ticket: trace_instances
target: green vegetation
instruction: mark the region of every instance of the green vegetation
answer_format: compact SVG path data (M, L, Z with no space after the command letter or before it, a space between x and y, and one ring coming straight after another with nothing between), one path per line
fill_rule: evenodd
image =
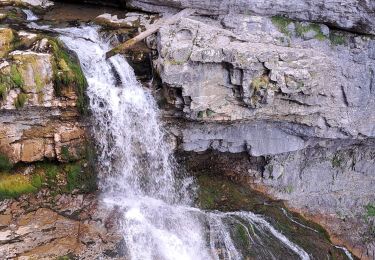
M31 179L27 176L20 174L14 174L10 175L6 174L2 174L1 176L0 174L0 199L10 198L14 198L18 197L23 194L35 192L40 188L41 184L36 176Z
M330 35L329 39L330 39L332 45L343 45L347 42L346 41L343 35L341 35L335 32L331 32Z
M208 117L212 117L215 113L213 110L209 109L208 110L207 108L206 113Z
M20 93L14 101L14 104L17 109L24 107L25 104L28 99L28 98L27 94L23 93Z
M366 216L369 217L375 217L375 205L373 204L369 204L365 206L366 210Z
M339 154L335 154L332 159L331 161L332 165L333 168L337 168L341 167L342 161L343 163L343 160Z
M87 98L85 94L87 83L83 73L78 63L74 61L68 53L64 49L62 43L55 39L50 38L49 41L50 46L55 59L54 70L54 86L56 95L61 95L63 87L74 87L76 91L78 97L77 106L80 112L84 115L87 111Z
M64 256L57 257L56 260L74 260L78 259L76 256L70 253Z
M7 156L0 154L0 171L7 171L11 170L13 166L11 162L10 161Z
M4 100L3 101L6 99L8 90L6 85L4 83L0 83L0 100Z
M302 37L305 33L310 31L314 31L316 34L314 38L321 41L322 41L328 38L323 34L320 25L316 24L312 24L312 23L305 25L303 23L297 22L296 25L296 34L298 37Z
M70 154L69 150L67 146L62 146L61 149L61 155L63 160L68 161L72 160L73 159L71 155Z
M204 117L205 111L199 111L198 114L198 118L201 119Z
M57 182L59 171L58 167L56 165L50 164L44 164L45 181L49 187L52 187L57 186Z
M26 175L19 173L24 171L24 166L21 165L16 167L11 171L10 170L12 166L2 163L6 166L0 166L0 200L8 198L16 198L24 194L37 192L43 188L51 189L51 194L55 195L63 193L70 193L76 190L83 192L89 192L97 190L95 172L89 167L82 167L87 164L85 160L73 163L65 164L58 164L50 162L36 163L35 168L32 172ZM6 160L4 156L0 156L0 164Z
M13 31L13 39L11 43L11 46L13 47L11 47L13 50L21 48L23 45L21 38L18 36L17 32Z
M5 14L7 15L6 18L12 20L14 20L14 22L23 22L23 18L21 13L17 10L19 9L14 8L10 10Z
M248 231L246 230L246 226L245 226L241 224L237 224L235 230L235 238L237 238L238 242L241 243L241 248L249 248L251 244L249 238ZM251 230L253 230L253 228L251 225Z
M251 84L254 89L254 91L259 91L259 90L268 88L269 83L269 79L267 75L263 75L261 76L256 78L252 80Z
M81 187L82 185L82 180L80 177L82 170L81 166L78 164L74 164L70 165L67 165L65 169L67 173L67 183L66 187L69 192L73 191L73 190Z
M207 109L203 111L199 111L197 117L200 119L202 119L206 117L211 117L215 115L215 112L214 111L210 109Z
M293 186L289 185L285 187L284 191L289 194L291 194L292 193L294 189Z
M280 32L284 33L284 34L289 36L290 35L290 31L288 30L288 26L293 22L292 20L286 17L280 16L273 16L271 19L272 23L277 27Z
M7 96L7 94L10 89L17 88L23 88L24 84L22 76L18 69L16 65L12 65L10 71L10 73L8 74L1 73L0 76L0 100L5 100Z
M41 176L37 174L37 175L32 176L31 183L32 186L38 189L40 189L42 187L43 181L43 180Z
M11 79L14 83L16 87L21 88L22 88L24 84L23 79L21 74L17 68L16 65L12 65L11 68L11 73L10 75Z
M15 65L12 65L11 68L10 73L8 74L1 73L0 76L0 92L3 98L7 97L6 96L6 92L13 88L22 88L24 84L23 79L21 74Z

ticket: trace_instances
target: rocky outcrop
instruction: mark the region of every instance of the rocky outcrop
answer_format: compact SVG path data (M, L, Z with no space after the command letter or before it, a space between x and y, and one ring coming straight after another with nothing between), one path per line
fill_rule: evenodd
M373 127L375 105L374 101L375 74L374 39L370 36L336 30L323 24L295 21L282 17L265 17L242 14L227 14L214 19L199 17L182 19L179 23L161 28L156 38L149 38L150 45L158 50L158 58L153 62L162 82L165 101L175 107L175 117L183 117L186 121L178 124L171 119L169 129L177 138L178 148L187 151L203 152L211 149L232 153L247 152L250 157L264 158L265 162L263 169L241 173L252 180L252 186L276 198L285 200L297 211L325 225L337 242L348 246L363 259L370 259L374 257L373 217L368 210L375 202L375 192L373 168L375 163L370 155L374 149L373 139L375 133Z
M132 0L125 1L128 7L136 8L151 12L159 12L174 11L185 8L195 8L200 15L216 15L232 13L235 14L250 14L263 16L284 15L290 18L303 21L310 21L323 23L347 30L351 30L364 33L375 34L375 15L374 17L375 6L374 2L363 0L358 1L340 0L331 1L325 0L312 0L274 1L270 0L266 1L260 0L254 1L240 0L242 1L227 0L201 1L179 0Z
M44 159L66 161L69 153L69 160L79 159L83 156L85 148L85 125L81 119L77 106L82 105L83 99L77 87L77 81L80 73L73 64L66 56L61 56L63 51L57 42L32 33L21 31L17 32L10 29L3 29L2 40L3 59L0 63L0 92L1 96L0 103L0 119L1 123L0 130L0 153L9 158L12 163L43 161ZM31 48L27 50L13 50L17 48Z
M114 211L109 210L100 205L95 195L58 195L53 197L47 191L41 191L37 195L25 196L17 201L11 200L5 200L0 202L0 257L3 259L7 258L28 259L54 259L59 257L69 259L94 259L98 258L103 259L123 259L122 240L121 236L117 232L118 228L118 224L114 216L119 215Z

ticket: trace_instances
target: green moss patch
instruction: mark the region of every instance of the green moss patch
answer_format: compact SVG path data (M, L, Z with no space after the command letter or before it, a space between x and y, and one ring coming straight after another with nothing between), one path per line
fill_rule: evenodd
M312 24L305 24L298 22L294 25L296 25L296 35L299 37L301 37L306 33L310 31L314 31L316 34L314 38L321 41L322 41L328 38L323 34L320 25L311 23Z
M0 199L13 198L19 197L21 195L26 193L30 193L38 191L41 186L40 178L36 176L31 177L20 174L11 174L13 175L5 174L0 174Z
M198 203L202 209L217 210L226 212L235 211L250 211L256 214L260 214L274 227L279 231L284 234L293 242L297 244L317 259L325 259L328 255L334 259L346 259L342 251L334 247L329 240L328 235L323 228L318 225L308 221L297 214L283 210L284 206L282 202L269 199L257 192L233 182L228 178L218 175L201 173L197 177L197 181L199 185ZM257 226L249 225L250 223L243 221L239 218L237 222L229 222L231 229L231 234L233 238L245 257L251 259L256 256L252 255L252 246L256 246L249 239L248 231L251 237L259 231ZM270 237L262 242L270 246L276 246Z
M336 46L338 45L342 45L346 44L346 40L344 36L336 32L331 32L330 35L329 39L330 39L331 44Z
M294 21L286 17L280 16L273 16L271 19L272 22L274 26L276 26L280 32L284 33L282 34L290 35L290 31L288 30L288 26Z
M369 204L365 206L366 212L366 216L369 217L375 217L375 205L371 204Z
M97 189L96 182L96 178L95 174L87 164L85 160L73 163L66 164L62 164L50 162L43 162L34 164L34 168L32 172L27 174L22 174L25 170L25 166L21 165L11 169L11 165L1 166L1 155L0 157L0 185L0 200L11 198L17 198L22 195L37 192L41 189L46 189L50 190L52 195L54 195L76 191L85 193L94 191Z

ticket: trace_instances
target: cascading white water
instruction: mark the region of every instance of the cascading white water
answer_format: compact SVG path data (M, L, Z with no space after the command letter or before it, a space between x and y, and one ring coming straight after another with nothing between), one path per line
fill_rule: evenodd
M39 19L31 10L27 9L23 9L22 11L26 14L27 17L26 18L27 21L37 21Z
M110 43L99 36L98 28L91 26L76 28L54 29L64 34L59 37L69 48L77 53L88 84L87 92L93 117L93 133L99 149L100 184L103 195L103 202L109 207L117 206L122 211L122 232L130 259L144 260L151 259L244 259L243 252L236 243L233 234L233 227L238 226L244 229L249 244L254 253L276 259L273 248L266 245L268 239L273 239L278 246L289 254L291 259L309 259L308 254L289 240L259 216L248 212L237 212L227 213L202 211L192 205L195 187L193 180L177 169L171 150L166 144L162 128L158 118L158 110L151 94L138 83L132 69L123 57L115 56L106 61L105 54L110 48Z

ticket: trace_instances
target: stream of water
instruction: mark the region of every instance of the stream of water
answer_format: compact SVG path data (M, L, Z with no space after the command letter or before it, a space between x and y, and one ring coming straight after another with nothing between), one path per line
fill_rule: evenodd
M193 179L180 170L174 161L172 151L165 140L163 129L159 119L159 113L151 93L138 82L132 69L124 58L118 55L106 60L104 55L111 47L109 41L101 37L96 26L87 26L76 28L56 29L63 33L59 38L78 55L83 70L88 82L87 92L94 121L93 133L99 148L100 185L103 201L108 207L118 207L122 214L121 224L123 237L126 245L127 254L133 259L145 260L150 259L243 259L250 254L256 259L279 259L279 251L291 259L310 259L309 255L301 248L275 229L263 218L250 212L232 212L228 213L203 211L193 206L193 201L197 187ZM236 237L236 228L242 230L242 236L239 242ZM271 239L273 246L269 246Z

